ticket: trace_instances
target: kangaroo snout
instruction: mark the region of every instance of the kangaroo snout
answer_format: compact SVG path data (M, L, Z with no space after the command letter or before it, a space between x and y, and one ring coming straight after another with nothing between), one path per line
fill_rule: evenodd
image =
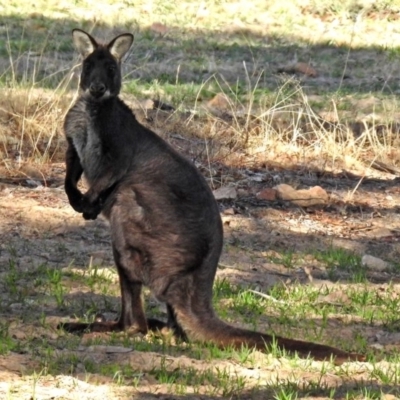
M102 82L92 82L89 87L89 91L92 96L96 98L100 98L101 97L105 94L106 90L107 89L105 84Z

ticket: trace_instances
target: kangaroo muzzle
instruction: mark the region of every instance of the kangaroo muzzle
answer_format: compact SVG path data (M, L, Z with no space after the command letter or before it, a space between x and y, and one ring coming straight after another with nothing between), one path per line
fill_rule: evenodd
M89 91L92 96L96 98L100 98L105 94L106 90L107 89L105 84L101 82L92 82L89 87Z

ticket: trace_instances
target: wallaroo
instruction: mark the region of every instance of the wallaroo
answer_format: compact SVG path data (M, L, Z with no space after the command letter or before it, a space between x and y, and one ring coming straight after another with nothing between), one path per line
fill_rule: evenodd
M206 181L195 166L156 134L139 123L130 109L118 96L121 88L121 60L133 44L133 35L127 33L119 35L107 44L98 43L90 34L76 28L73 32L73 43L83 58L80 82L80 96L66 115L64 127L67 140L65 189L71 206L86 219L95 219L101 212L110 222L113 254L120 281L121 297L121 313L118 320L87 323L64 323L59 325L69 332L130 330L143 333L168 327L179 338L213 342L220 346L240 346L244 344L268 352L273 345L302 356L310 355L319 360L335 358L337 364L349 360L363 360L364 356L323 345L273 336L228 325L217 317L212 306L212 289L223 242L223 230L218 206ZM158 300L165 303L167 308L167 322L145 317L141 297L142 285L147 285ZM89 190L83 195L76 185L84 172Z

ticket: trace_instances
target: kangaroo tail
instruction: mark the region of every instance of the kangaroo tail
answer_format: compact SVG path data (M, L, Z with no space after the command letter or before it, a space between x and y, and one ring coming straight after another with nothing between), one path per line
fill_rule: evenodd
M230 325L224 322L214 315L210 315L203 321L193 314L188 315L182 310L176 310L178 320L188 334L190 338L202 341L210 341L222 347L226 347L231 346L239 348L244 344L262 351L270 352L275 345L279 348L290 353L297 353L303 357L311 356L317 360L328 360L332 359L335 364L339 365L347 361L365 361L365 356L354 353L349 353L333 347L325 345L309 342L284 338L238 328Z

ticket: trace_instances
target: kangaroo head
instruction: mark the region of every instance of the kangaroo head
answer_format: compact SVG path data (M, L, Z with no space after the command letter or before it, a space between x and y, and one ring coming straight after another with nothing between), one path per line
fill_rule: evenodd
M133 35L128 33L122 34L116 37L107 44L98 43L91 35L84 31L79 29L74 29L72 32L74 45L83 58L80 86L84 93L93 99L100 100L118 95L121 87L121 60L130 48L133 42Z

